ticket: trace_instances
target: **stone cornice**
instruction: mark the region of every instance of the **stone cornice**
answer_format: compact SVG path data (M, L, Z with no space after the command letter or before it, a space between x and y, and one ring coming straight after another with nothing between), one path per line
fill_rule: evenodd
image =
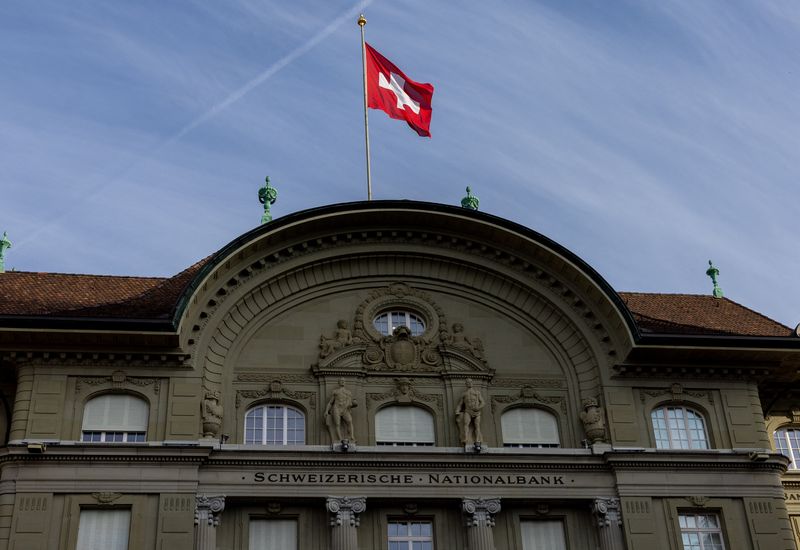
M210 446L192 447L176 445L152 446L79 445L50 445L43 454L29 453L26 446L12 446L0 452L0 465L17 462L160 463L182 463L214 468L226 467L350 470L359 469L432 469L460 471L471 470L589 472L629 470L666 471L743 471L769 473L784 473L788 461L781 455L771 454L766 458L752 459L749 452L628 452L609 452L599 455L567 453L527 454L483 454L479 456L449 453L373 453L360 451L356 454L348 455L326 451L265 451L259 448L252 451L214 449ZM783 479L784 487L800 487L800 480Z
M155 350L147 352L97 352L53 349L52 351L34 351L21 348L20 350L0 352L0 360L21 365L46 366L87 367L100 367L123 368L127 369L168 367L173 368L189 368L190 355L179 350L171 350L167 352L160 352Z

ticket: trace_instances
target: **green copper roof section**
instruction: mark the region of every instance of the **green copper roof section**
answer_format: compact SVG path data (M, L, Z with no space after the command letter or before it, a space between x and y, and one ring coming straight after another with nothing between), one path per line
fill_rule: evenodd
M5 267L4 263L5 259L5 254L6 250L12 246L11 242L8 238L5 230L3 234L2 240L0 240L0 273L5 272Z
M467 195L461 200L461 206L466 209L477 211L479 207L480 199L476 196L472 195L471 188L467 185L466 190Z
M270 206L276 202L278 193L276 188L270 186L270 180L269 176L266 176L264 186L259 189L258 194L259 202L264 206L264 211L261 220L261 224L264 224L272 220L272 214L271 216Z
M717 276L718 278L720 272L718 268L714 266L711 260L708 261L709 267L706 272L707 276L711 277L713 284L713 291L712 293L715 298L723 298L723 292L717 281Z

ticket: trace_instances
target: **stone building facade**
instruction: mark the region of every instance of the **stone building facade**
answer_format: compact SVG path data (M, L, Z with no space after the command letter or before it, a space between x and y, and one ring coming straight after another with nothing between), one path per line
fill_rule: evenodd
M116 548L173 550L318 549L347 550L722 549L795 550L800 508L800 481L794 481L795 430L800 440L800 405L792 392L800 362L800 339L789 329L725 298L616 292L586 263L556 243L531 230L487 214L427 203L395 201L337 205L288 215L241 236L219 252L172 278L103 277L15 272L0 274L0 420L5 446L0 453L0 550Z

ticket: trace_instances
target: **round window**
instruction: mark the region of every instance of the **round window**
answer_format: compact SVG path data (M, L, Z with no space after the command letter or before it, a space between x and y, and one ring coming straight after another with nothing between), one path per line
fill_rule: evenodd
M389 336L393 333L394 329L400 326L406 326L411 332L412 336L420 336L425 330L425 321L418 315L408 311L395 310L384 312L376 316L373 321L373 325L378 332L385 336Z

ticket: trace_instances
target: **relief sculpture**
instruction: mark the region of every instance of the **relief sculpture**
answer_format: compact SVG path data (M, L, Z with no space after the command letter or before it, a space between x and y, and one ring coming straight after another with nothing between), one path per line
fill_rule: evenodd
M343 320L339 320L337 323L337 328L332 338L328 338L323 335L320 338L320 358L324 358L341 349L352 344L353 340L351 332L348 327L347 321Z

